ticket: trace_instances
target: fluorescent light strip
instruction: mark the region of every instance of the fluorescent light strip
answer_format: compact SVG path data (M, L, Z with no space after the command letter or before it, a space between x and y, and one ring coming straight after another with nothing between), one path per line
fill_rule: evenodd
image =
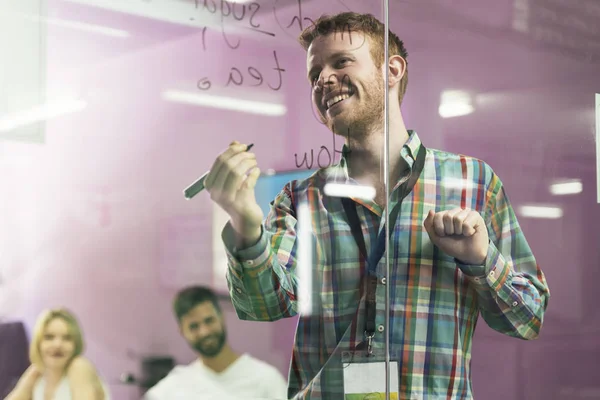
M450 189L455 189L459 190L463 189L470 190L473 188L473 181L471 180L453 177L448 177L450 178L443 178L442 180L442 184L445 188Z
M470 114L474 111L474 107L470 104L466 104L455 102L457 103L453 103L443 104L439 106L438 111L439 115L443 118L450 118L462 116Z
M212 255L213 285L215 289L226 291L228 290L226 277L228 269L227 262L227 254L221 238L221 234L224 226L226 225L230 218L228 214L216 203L212 202L213 209L211 227L212 225Z
M108 36L122 38L126 38L130 36L129 32L123 30L111 28L103 26L73 21L63 20L59 19L43 18L42 20L52 25L84 31L103 35Z
M595 93L595 108L596 130L596 163L597 185L597 203L600 203L600 93Z
M367 200L373 200L376 193L375 188L368 186L358 185L354 185L335 183L327 183L324 188L324 193L329 196L336 197L346 197L359 198Z
M312 315L312 272L313 274L312 247L311 212L306 201L301 201L297 209L298 223L298 256L297 260L298 274L298 310L301 315Z
M457 90L447 90L443 92L442 91L440 105L437 111L442 118L449 118L467 115L472 113L474 110L472 103L472 97L468 92Z
M522 206L519 208L519 212L523 217L530 218L559 219L563 216L563 211L560 207L541 206L537 206L530 205L526 206Z
M66 101L49 103L37 106L31 109L16 113L0 119L0 132L7 132L23 126L50 119L63 115L80 111L84 109L88 104L82 100L72 100L70 101Z
M198 12L193 1L176 1L172 0L166 1L143 1L139 0L135 1L127 0L62 0L66 2L80 4L95 7L156 20L196 27L215 27L220 28L219 21L216 16L205 13ZM190 17L194 17L193 21Z
M228 97L171 90L163 92L163 99L167 101L222 109L271 116L282 116L286 114L287 110L285 106L281 104L240 99Z
M550 192L554 195L565 195L581 193L582 191L582 183L578 180L564 182L552 184L550 187Z
M55 26L93 33L114 37L122 38L126 38L130 36L129 32L104 26L91 24L75 21L44 17L36 15L30 15L23 13L11 13L13 16L35 22L40 22Z
M530 13L529 0L513 0L513 9L512 28L517 31L525 33L529 32Z

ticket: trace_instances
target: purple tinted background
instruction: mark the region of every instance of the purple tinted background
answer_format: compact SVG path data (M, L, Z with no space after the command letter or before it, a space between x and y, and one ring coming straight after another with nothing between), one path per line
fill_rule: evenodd
M0 311L31 326L41 309L65 304L77 313L85 330L89 355L109 382L115 399L135 398L134 391L116 382L123 371L138 373L140 355L173 354L179 362L189 362L194 356L180 338L169 305L179 282L221 282L222 276L212 277L212 208L207 195L186 203L180 191L208 167L217 154L234 139L252 143L262 169L296 170L295 155L332 146L331 134L312 117L305 67L305 53L292 39L300 31L297 23L287 27L299 13L298 1L263 1L254 21L275 37L253 32L243 36L230 34L230 41L243 40L238 51L227 48L219 31L207 31L203 48L202 29L95 7L55 0L48 2L49 17L106 26L130 32L127 38L115 38L49 25L47 37L47 91L70 90L88 101L86 110L47 121L45 144L0 143L2 199L0 211L3 276ZM475 335L472 364L476 399L600 399L598 360L600 356L600 312L596 302L595 280L600 262L600 206L596 203L594 117L594 93L600 92L600 28L593 22L600 18L600 6L595 1L523 0L391 1L390 28L404 40L409 52L410 81L403 109L408 127L417 131L427 146L475 156L487 161L502 178L514 208L533 202L561 206L564 214L559 220L518 218L548 281L553 294L540 339L526 343L494 332L481 319ZM296 319L268 323L239 322L230 305L225 307L232 346L266 360L286 374ZM166 102L159 95L168 88L197 92L196 83L202 76L212 79L211 94L283 102L289 111L285 117L269 117ZM445 120L437 114L441 91L452 89L468 90L477 97L475 113ZM374 1L301 1L303 18L349 9L382 16L381 3ZM233 65L244 71L251 65L264 74L264 85L251 89L247 74L244 87L223 87ZM553 196L547 188L555 179L580 179L584 191L570 196ZM201 272L165 280L177 267L200 261ZM199 22L201 13L189 2L172 1L173 10L189 7L190 17ZM281 91L270 90L279 81L273 57L274 49L284 73ZM139 12L169 2L139 2Z

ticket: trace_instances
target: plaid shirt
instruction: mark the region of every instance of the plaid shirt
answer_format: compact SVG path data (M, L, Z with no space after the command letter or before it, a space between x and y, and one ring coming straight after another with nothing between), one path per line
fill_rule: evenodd
M399 399L472 399L470 363L472 339L479 313L491 328L507 335L523 339L535 339L539 334L550 293L543 273L536 263L499 178L487 164L475 158L427 149L424 168L412 191L404 200L390 240L390 276L377 285L376 333L373 342L375 353L385 352L385 335L389 335L390 358L399 362ZM298 314L298 270L297 211L300 200L307 201L312 221L312 312L299 316L289 375L289 397L316 399L343 399L342 352L351 350L364 339L365 313L360 280L367 267L354 239L340 198L325 196L323 188L327 180L348 180L346 160L343 155L339 165L320 170L307 179L288 183L273 202L258 243L247 249L236 249L231 226L227 223L222 236L227 250L229 266L227 276L231 297L238 316L241 320L272 321ZM442 211L456 207L468 208L478 211L486 222L490 241L485 265L464 265L432 244L422 224L429 210ZM355 199L367 249L370 251L384 222L384 210L374 202ZM400 154L412 169L421 143L417 133L409 131L410 135ZM390 326L385 326L385 282L390 285ZM385 254L377 266L378 276L383 276L385 269ZM391 196L392 208L398 195L397 184Z

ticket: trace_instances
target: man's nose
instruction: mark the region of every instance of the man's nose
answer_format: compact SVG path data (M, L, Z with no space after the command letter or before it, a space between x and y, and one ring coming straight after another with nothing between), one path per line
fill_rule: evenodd
M198 328L198 332L197 333L199 338L203 339L211 335L210 329L207 326L203 325Z
M317 85L317 89L322 90L326 92L332 90L336 86L337 86L339 82L339 78L336 72L330 69L321 71Z

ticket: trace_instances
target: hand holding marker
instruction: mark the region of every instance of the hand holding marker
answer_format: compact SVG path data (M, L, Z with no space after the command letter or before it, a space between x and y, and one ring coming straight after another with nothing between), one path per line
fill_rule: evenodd
M206 178L210 171L207 171L197 180L185 189L183 192L186 199L189 200L200 192L205 189L204 183ZM245 151L249 151L253 146L255 144L249 144Z

